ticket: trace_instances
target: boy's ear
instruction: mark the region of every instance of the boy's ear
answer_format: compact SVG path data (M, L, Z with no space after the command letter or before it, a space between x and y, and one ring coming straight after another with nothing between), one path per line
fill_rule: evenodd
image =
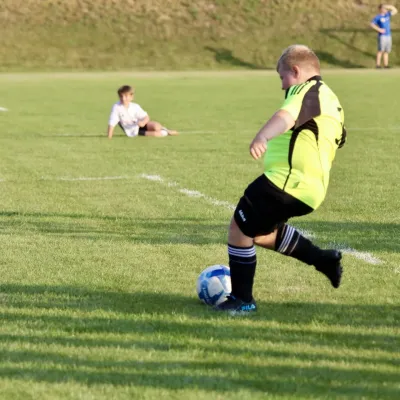
M299 78L300 76L300 70L299 66L295 65L292 68L293 73L295 77L295 78Z

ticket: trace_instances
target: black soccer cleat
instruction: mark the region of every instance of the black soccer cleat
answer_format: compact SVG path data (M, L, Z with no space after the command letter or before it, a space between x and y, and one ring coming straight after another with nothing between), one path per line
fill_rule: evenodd
M227 296L227 300L217 306L213 307L215 311L220 311L225 312L233 316L236 315L243 315L251 313L257 311L257 305L254 299L254 297L250 302L246 302L231 295Z
M322 250L321 254L318 260L315 264L316 270L324 274L329 279L331 283L334 288L338 288L340 286L343 269L341 264L341 260L342 256L341 252L336 250Z

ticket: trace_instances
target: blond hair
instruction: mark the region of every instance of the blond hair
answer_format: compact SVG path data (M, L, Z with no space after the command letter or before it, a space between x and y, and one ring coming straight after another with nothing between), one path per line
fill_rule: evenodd
M320 72L320 63L318 58L314 51L308 47L304 45L295 44L290 46L284 50L278 61L277 66L277 71L281 66L285 69L292 69L294 65L296 65L302 68L315 70L316 72Z

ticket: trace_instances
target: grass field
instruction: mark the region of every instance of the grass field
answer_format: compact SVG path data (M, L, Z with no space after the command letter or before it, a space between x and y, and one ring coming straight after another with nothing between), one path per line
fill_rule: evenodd
M51 75L0 75L0 106L9 110L0 114L1 129L0 136L0 247L0 394L1 399L294 399L400 399L400 290L399 148L400 120L398 95L400 88L399 71L330 73L324 78L341 98L346 112L350 140L337 154L327 200L318 211L294 224L314 234L319 245L335 244L354 249L345 255L343 284L339 290L333 290L323 276L296 261L259 249L255 294L260 306L256 317L236 319L214 314L196 300L195 281L200 271L209 264L226 263L226 229L234 206L246 185L262 172L262 163L251 161L247 147L255 132L282 100L278 78L270 73L130 75L107 74ZM118 85L131 82L137 89L137 100L155 119L183 132L180 137L160 139L115 137L111 142L105 138L107 119Z

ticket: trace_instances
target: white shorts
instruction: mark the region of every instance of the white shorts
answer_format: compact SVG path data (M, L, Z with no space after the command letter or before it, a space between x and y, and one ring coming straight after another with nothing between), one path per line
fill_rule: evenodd
M385 53L390 53L392 48L392 37L390 36L384 36L384 35L378 37L378 51L387 52Z

